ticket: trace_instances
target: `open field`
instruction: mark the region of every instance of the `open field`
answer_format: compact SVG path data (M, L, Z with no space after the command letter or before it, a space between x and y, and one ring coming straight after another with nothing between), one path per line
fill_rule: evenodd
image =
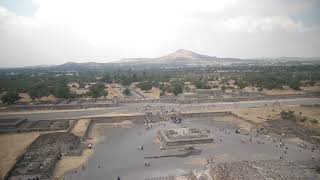
M275 107L265 107L255 108L245 109L233 110L232 112L254 123L258 124L263 123L269 120L276 120L280 118L280 112L283 111L290 111L288 110L294 111L298 115L301 111L301 115L306 117L310 119L319 119L320 117L320 107L315 107L295 106L277 106ZM308 120L303 124L310 125ZM316 124L313 124L313 126L319 126L320 123Z
M147 92L143 91L140 90L143 95L151 99L160 99L160 94L161 90L158 88L154 87L152 89Z

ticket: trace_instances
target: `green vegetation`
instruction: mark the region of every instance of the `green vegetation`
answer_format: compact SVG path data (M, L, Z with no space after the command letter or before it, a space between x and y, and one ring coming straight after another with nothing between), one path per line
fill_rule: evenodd
M147 92L152 89L152 83L149 81L145 81L143 82L138 84L138 87L142 90Z
M281 110L280 115L283 120L296 120L296 117L294 113L296 112L293 111L282 111Z
M50 91L48 85L44 83L40 83L42 82L38 83L37 83L28 89L27 91L30 96L33 100L37 98L41 98L41 97L50 95Z
M127 96L129 96L131 93L129 89L127 88L126 87L123 91L123 94Z
M317 165L316 167L316 171L319 175L320 173L320 165Z
M5 104L9 104L7 105L13 104L20 99L19 94L15 91L10 91L8 92L1 97L1 101Z
M317 119L311 119L310 122L316 124L319 122Z
M193 82L197 88L198 89L210 89L209 85L208 87L208 82L207 78L201 77L199 78L194 81Z
M75 96L71 94L68 87L64 84L58 84L54 89L53 91L53 95L57 98L71 98Z
M224 84L221 88L221 90L225 91L226 90L226 86Z
M92 85L89 89L90 91L86 94L91 97L96 98L104 96L107 96L108 94L107 90L106 92L105 89L105 85L101 83L97 83L99 84Z
M239 89L242 89L248 86L248 83L242 80L240 80L236 82L235 85L238 85Z
M289 87L295 90L300 90L300 84L299 80L292 80L288 82Z
M78 71L71 76L67 75L69 71L61 69L30 69L26 68L8 69L0 69L0 92L13 91L20 93L28 93L32 99L37 99L51 94L59 98L71 98L77 96L69 92L67 84L71 82L75 82L79 83L81 88L88 86L92 83L102 84L111 83L119 83L125 86L129 85L133 82L139 82L138 87L147 92L154 86L161 88L161 96L167 92L177 94L182 93L185 89L188 93L191 89L183 84L188 81L198 89L207 89L220 87L224 91L228 88L233 88L235 84L241 89L248 87L254 87L261 91L264 89L282 89L284 85L299 91L301 86L313 86L320 81L320 65L278 66L253 66L241 65L237 66L219 66L172 68L162 68L154 66L124 66L106 67L105 69L93 70L94 69ZM83 96L97 97L104 96L106 92L102 91L99 87L91 87L89 93ZM181 81L182 83L174 84L175 81ZM210 84L211 80L216 82Z
M177 95L183 92L183 82L179 81L175 81L173 82L172 83L172 92L175 94L173 95Z

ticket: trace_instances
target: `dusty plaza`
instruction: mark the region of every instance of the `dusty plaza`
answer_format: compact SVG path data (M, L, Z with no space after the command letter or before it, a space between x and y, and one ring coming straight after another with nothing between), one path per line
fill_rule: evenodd
M280 111L294 110L309 118L319 117L319 106L320 100L316 98L298 98L292 99L211 103L194 103L190 104L154 102L127 104L121 104L116 107L85 109L81 110L58 110L7 112L0 112L0 141L2 145L1 158L1 178L8 179L67 179L71 180L86 179L128 179L137 180L184 179L188 180L203 179L318 179L320 174L316 173L320 158L319 139L320 135L319 127L313 127L308 124L292 124L280 118Z

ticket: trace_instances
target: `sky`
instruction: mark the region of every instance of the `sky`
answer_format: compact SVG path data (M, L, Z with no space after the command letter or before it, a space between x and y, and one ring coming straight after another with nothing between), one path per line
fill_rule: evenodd
M320 0L184 0L0 0L0 67L17 67L37 65L48 65L61 64L67 62L112 62L123 58L140 57L159 57L173 52L179 49L186 49L202 54L221 57L251 58L288 56L293 57L320 57Z

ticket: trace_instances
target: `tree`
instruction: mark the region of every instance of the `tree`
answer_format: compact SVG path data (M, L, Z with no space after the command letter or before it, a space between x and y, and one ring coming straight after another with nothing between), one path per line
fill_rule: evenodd
M174 94L175 95L177 95L183 92L183 82L179 81L175 81L171 83L171 87L172 91Z
M131 81L131 77L127 77L126 75L122 74L120 77L120 82L123 86L127 86L131 84L132 82Z
M137 75L135 74L133 74L132 79L133 82L137 82L138 80Z
M130 91L128 88L125 88L123 92L123 94L126 94L124 95L129 96L131 92Z
M295 90L300 90L300 84L299 80L290 80L292 81L288 81L290 82L288 83L290 88L294 89Z
M103 96L107 96L108 94L107 90L106 92L105 89L105 85L101 83L97 83L99 84L96 84L90 87L89 90L90 90L87 95L93 97L93 98L97 98Z
M248 85L245 81L241 80L237 82L237 86L238 84L239 89L243 89L244 88Z
M208 80L206 78L200 77L202 78L196 79L194 83L198 90L199 89L210 89L210 86L208 86Z
M1 97L1 101L5 104L13 104L20 99L20 98L19 94L15 91L12 91L8 92Z
M147 92L152 89L152 85L151 82L147 81L143 81L145 82L139 83L138 87L142 90L146 91Z
M68 99L66 98L71 98L72 96L70 92L68 87L64 84L58 84L55 88L53 92L54 96L58 98L63 98Z
M112 77L111 79L110 75L107 74L103 76L101 80L102 81L106 83L112 83Z
M48 96L50 94L48 86L44 83L38 83L34 85L27 91L30 96L33 100L37 98L40 98L44 96Z
M224 84L221 88L222 91L225 91L226 90L226 86Z

